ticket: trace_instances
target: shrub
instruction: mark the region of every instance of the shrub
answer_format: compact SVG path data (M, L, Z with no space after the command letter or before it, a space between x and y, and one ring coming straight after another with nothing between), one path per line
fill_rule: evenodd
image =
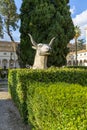
M29 87L28 92L27 104L28 108L28 117L29 123L30 121L33 126L33 129L36 130L86 130L87 128L87 91L87 87L83 87L79 85L63 83L57 83L51 84L53 83L48 84L42 83L38 83L38 85L36 81L36 83L32 83Z
M87 71L86 69L82 69L64 68L50 68L46 70L41 70L23 69L9 70L8 82L9 86L9 91L11 94L14 101L17 106L24 121L27 123L27 121L31 123L34 127L37 130L41 127L43 128L43 124L44 126L44 130L47 128L47 123L45 126L44 123L46 118L48 119L46 120L49 125L48 126L53 128L52 130L56 127L55 123L55 119L57 118L59 118L54 116L56 116L55 113L58 112L56 106L57 104L57 108L59 104L60 107L58 109L60 110L60 125L62 121L62 123L61 127L57 125L58 129L59 130L61 130L59 128L67 126L67 124L71 126L72 122L73 122L76 123L77 119L75 119L75 122L71 120L71 122L70 124L66 123L72 118L76 112L77 108L80 113L81 111L79 110L81 107L82 113L84 109L85 110L84 113L86 113L86 106L84 106L82 105L87 103L86 102L86 95L85 97L83 96L82 95L86 93L87 79ZM71 101L73 108L74 108L76 109L72 110L74 114L69 117L70 109L68 115L66 109L63 111L62 110L64 107L67 108L67 106L70 102ZM72 126L72 130L76 130L79 125L77 122L77 128L76 125L74 125ZM54 102L54 106L53 111L52 111L48 109L50 109L51 105ZM82 121L82 125L84 125L84 130L85 130L86 125ZM57 98L62 96L64 99L64 101L61 97L61 100ZM63 125L62 119L64 122L65 119L66 118L65 126L64 123ZM51 112L55 111L51 118ZM48 111L50 111L50 116L48 115L47 114ZM42 117L42 120L38 115L39 113ZM38 122L39 122L41 126L39 128L39 126ZM51 96L53 101L52 103L51 102ZM54 125L50 124L53 121ZM60 82L65 82L62 84L58 82ZM82 119L82 115L81 114L81 118L80 122ZM78 95L81 95L82 96L82 100L81 97ZM65 91L67 93L64 93L64 89ZM73 94L71 98L71 96L72 92ZM76 107L73 106L73 104L76 106ZM64 113L64 112L66 112L65 116ZM53 117L53 120L50 119ZM73 84L73 88L72 86L71 84ZM79 88L81 88L80 90L79 92ZM80 102L81 101L82 104L81 105ZM36 104L36 108L35 110L35 106ZM86 123L86 119L85 117L85 121ZM41 109L41 110L38 109L42 108ZM39 117L40 118L40 122L39 119ZM59 120L59 119L57 120L58 122ZM77 84L79 85L74 85ZM77 102L77 107L76 105ZM36 111L36 116L35 114ZM79 128L77 129L80 130ZM51 91L52 89L52 93ZM75 89L75 93L74 91ZM71 94L70 92L71 90ZM65 101L65 105L64 103Z
M77 68L83 69L87 69L87 66L78 66L74 65L76 66L68 66L65 68L74 68L77 69L75 68L79 69Z
M27 89L26 85L27 81L25 80L27 80L26 76L23 76L26 74L21 73L20 69L16 70L18 69L14 70L16 69L12 70L9 71L8 80L9 91L12 97L12 98L16 105L19 111L24 122L27 123L27 113L26 98ZM23 79L20 78L21 76L20 74L22 74L22 78Z

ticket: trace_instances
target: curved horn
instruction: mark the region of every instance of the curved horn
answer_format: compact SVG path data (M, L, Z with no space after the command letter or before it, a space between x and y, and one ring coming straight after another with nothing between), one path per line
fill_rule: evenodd
M49 45L51 46L55 38L56 37L53 37L50 42Z
M37 46L37 43L34 41L32 36L30 35L32 34L28 34L28 36L29 36L31 41L34 46Z

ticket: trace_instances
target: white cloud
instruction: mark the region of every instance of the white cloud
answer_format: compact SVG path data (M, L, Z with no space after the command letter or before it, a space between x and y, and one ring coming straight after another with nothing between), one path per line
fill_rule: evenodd
M70 10L71 14L74 14L75 10L75 6L73 6Z
M87 10L84 11L80 14L75 16L77 17L73 18L72 18L74 25L76 25L80 27L81 31L81 37L79 38L85 38L85 29L87 26ZM14 32L13 31L13 36L15 40L15 41L20 42L20 34L18 30ZM10 39L6 33L5 36L3 40L10 41ZM73 14L75 10L75 6L74 5L72 9L71 10ZM0 40L2 40L1 38Z
M85 29L87 26L87 10L83 11L81 14L77 15L76 16L76 17L72 19L74 24L75 25L79 26L81 30L81 38L85 38Z

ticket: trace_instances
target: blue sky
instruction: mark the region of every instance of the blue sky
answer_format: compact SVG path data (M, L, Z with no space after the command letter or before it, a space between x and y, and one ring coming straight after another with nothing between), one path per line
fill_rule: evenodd
M74 25L78 25L79 26L81 30L81 34L80 39L83 39L81 38L85 39L86 35L85 37L85 29L87 26L87 0L82 0L84 1L80 0L70 0L70 9L71 7L70 11L71 9L72 18Z
M75 16L80 14L87 9L87 0L82 0L84 1L80 0L70 0L70 5L72 10L73 8L74 13L73 11L72 17L76 17Z
M17 7L18 11L19 12L22 2L22 0L14 0Z
M70 4L69 2L70 7L71 15L74 25L78 25L79 26L81 30L81 34L80 38L85 38L85 27L87 27L87 0L82 0L84 1L80 0L70 0ZM13 34L15 41L20 41L20 34L18 30L17 31L13 33ZM15 0L15 3L18 9L18 13L21 6L22 0ZM5 38L2 40L10 41L9 37L5 34Z

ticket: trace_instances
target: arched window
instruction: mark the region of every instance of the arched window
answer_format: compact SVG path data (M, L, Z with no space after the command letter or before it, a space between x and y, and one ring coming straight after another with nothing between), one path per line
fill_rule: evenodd
M80 65L82 65L82 60L80 60Z
M71 65L71 61L69 59L68 64L69 65Z
M9 68L14 68L14 60L10 59L9 62Z
M8 63L7 59L3 59L2 62L2 68L6 68L5 69L7 68L7 63Z
M19 68L19 64L17 59L15 62L15 67L18 68Z
M85 58L84 63L87 63L87 60Z
M73 62L73 65L75 65L75 59Z

